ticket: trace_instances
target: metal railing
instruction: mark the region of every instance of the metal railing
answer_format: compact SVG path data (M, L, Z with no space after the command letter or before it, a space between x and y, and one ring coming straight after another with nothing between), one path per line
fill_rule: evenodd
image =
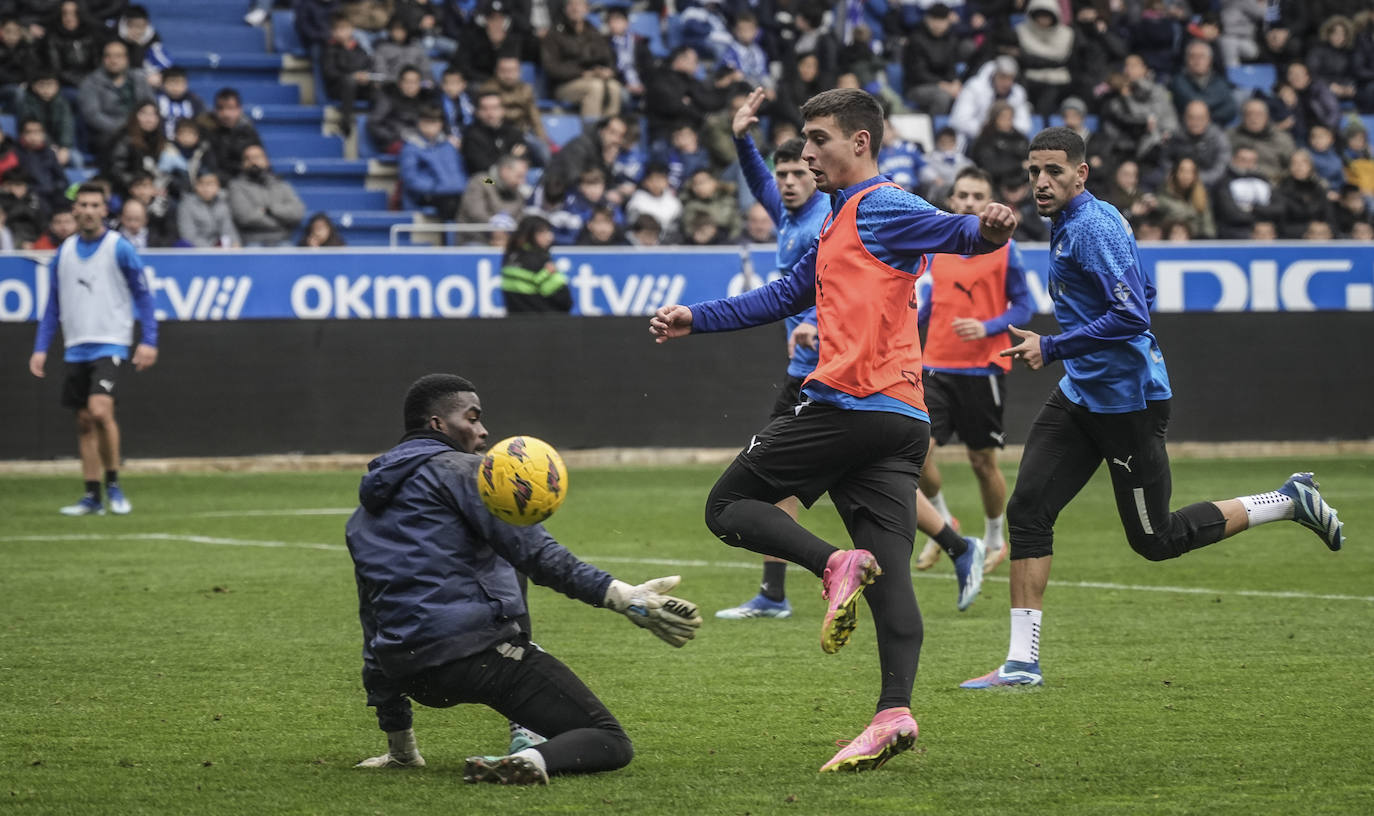
M417 233L430 234L489 234L500 231L495 230L488 224L439 223L435 224L421 223L403 223L391 225L389 233L389 239L390 247L395 248L400 247L399 238L404 232L413 235Z

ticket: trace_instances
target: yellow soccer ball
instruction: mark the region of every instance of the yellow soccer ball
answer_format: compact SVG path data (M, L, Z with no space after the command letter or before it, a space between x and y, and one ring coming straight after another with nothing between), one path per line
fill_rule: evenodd
M544 521L556 511L566 497L568 482L567 470L557 451L547 443L531 436L515 436L501 440L490 447L483 458L477 474L478 489L483 502L493 515L513 525L526 526Z

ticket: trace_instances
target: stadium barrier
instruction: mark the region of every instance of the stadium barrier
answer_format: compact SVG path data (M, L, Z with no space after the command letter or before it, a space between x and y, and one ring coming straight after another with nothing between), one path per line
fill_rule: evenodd
M627 314L600 318L518 316L499 320L374 319L421 313L427 296L436 317L465 302L478 315L499 298L492 254L427 252L255 254L147 253L165 318L159 364L148 373L128 376L119 400L126 454L139 457L362 453L383 449L399 436L399 397L416 375L441 370L465 374L479 385L495 437L518 432L539 435L564 448L740 446L763 423L786 364L780 325L654 345L642 315L658 304L721 295L743 280L737 252L561 253L588 276L578 294L583 313ZM1175 389L1171 438L1180 441L1364 440L1374 438L1374 373L1357 353L1369 336L1372 253L1366 245L1300 245L1303 255L1256 254L1252 245L1230 247L1222 261L1197 255L1153 260L1191 265L1182 275L1186 305L1195 280L1232 299L1211 301L1213 311L1160 312L1154 319ZM75 455L71 416L58 407L61 380L60 347L51 349L48 378L38 381L26 371L44 279L32 258L0 258L0 299L7 315L0 323L0 459L43 459ZM1007 441L1020 442L1058 374L1017 369L1008 377ZM1244 284L1251 314L1235 309L1235 288ZM1053 318L1040 314L1030 325L1041 332L1054 331ZM1341 302L1345 310L1311 311ZM1141 250L1147 266L1154 249Z

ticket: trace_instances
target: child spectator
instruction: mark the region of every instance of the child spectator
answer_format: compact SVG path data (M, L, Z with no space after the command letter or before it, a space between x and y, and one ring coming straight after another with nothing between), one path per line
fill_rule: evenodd
M632 219L631 228L627 236L628 239L633 246L644 247L656 247L662 243L663 231L661 225L654 216L644 213Z
M373 92L378 75L374 71L373 57L361 45L356 36L353 24L346 13L339 11L331 18L331 36L323 51L320 68L327 95L340 103L340 129L345 137L352 133L355 104L360 95L364 97Z
M1318 175L1326 180L1331 189L1337 190L1345 183L1343 162L1339 152L1335 149L1334 136L1331 130L1323 125L1315 125L1308 131L1307 147Z
M625 91L638 107L638 102L642 99L645 89L642 77L653 68L653 59L646 38L630 31L627 8L619 6L611 6L605 10L608 37L614 55L616 75Z
M405 194L418 206L436 208L439 218L445 222L454 221L468 180L459 152L445 136L442 113L436 106L420 109L417 119L417 132L406 140L400 151L400 181Z
M334 224L325 212L317 212L311 216L299 242L297 246L313 248L346 246L346 242L342 237Z
M621 225L617 223L617 214L612 208L599 206L593 210L576 242L580 246L625 246L629 244Z
M442 74L440 87L441 93L440 101L444 115L447 134L458 137L474 120L476 108L474 101L468 93L466 77L461 68L450 65Z
M570 312L573 305L571 290L565 277L558 271L549 251L554 243L554 231L548 221L538 215L530 215L523 218L510 236L502 259L501 284L507 314Z
M1343 236L1353 235L1356 223L1374 221L1367 199L1354 184L1342 184L1339 189L1339 196L1332 210L1332 223L1336 232ZM15 240L19 240L17 231Z
M387 23L387 38L376 43L373 50L373 71L380 76L382 82L398 82L403 67L412 66L420 70L425 86L432 83L433 69L426 49L412 38L412 32L403 17L396 13Z
M582 171L574 188L565 195L559 208L549 214L548 220L554 230L555 244L568 245L576 242L586 222L597 207L613 207L606 200L607 179L601 168L592 167Z
M21 162L17 142L0 129L0 177L20 166Z
M177 223L174 203L165 190L154 178L152 174L145 172L140 172L133 177L128 188L128 200L136 200L145 206L147 222L155 246L163 247L175 245L177 239Z
M1346 181L1356 185L1365 196L1374 195L1374 157L1371 153L1367 131L1358 116L1351 115L1342 131L1344 145L1341 153Z
M130 66L136 69L142 69L150 87L159 87L165 71L172 66L172 61L164 49L160 36L151 23L147 9L140 5L130 5L120 17L117 27L117 37L127 46Z
M702 211L698 211L688 215L684 215L682 222L684 226L682 231L681 244L689 246L718 246L732 243L709 213Z
M878 155L879 173L886 176L910 192L917 192L925 163L920 146L914 142L905 140L889 116L883 131L883 142Z
M194 189L195 193L184 197L178 209L177 223L181 241L193 247L204 248L237 248L241 246L241 240L233 219L226 197L221 188L219 177L213 171L203 170L196 178Z
M157 171L165 179L169 192L178 200L186 196L193 188L195 181L205 172L218 172L216 160L210 144L202 137L200 127L194 120L182 119L176 123L173 140L166 145L158 160Z
M742 228L742 217L734 185L721 182L709 168L701 168L692 173L681 197L683 210L682 218L685 223L695 225L697 216L704 213L718 229L718 234L710 239L709 243L728 243L736 240ZM692 232L700 231L694 226Z
M731 81L745 83L751 87L762 87L770 100L775 97L775 85L769 69L769 62L765 53L758 43L759 27L757 19L752 12L744 11L736 15L731 31L732 39L722 50L719 61L721 66L734 74Z
M920 175L923 194L928 197L944 191L951 187L959 171L968 166L972 166L972 162L959 148L958 134L952 127L946 126L938 131L935 138L935 148L926 159Z
M56 250L69 237L77 232L77 227L71 202L64 199L54 209L49 219L48 226L34 242L31 248L37 250ZM0 210L0 220L3 220L3 210Z
M654 158L668 168L669 185L674 190L679 190L695 171L710 167L710 156L707 150L701 145L699 135L694 125L689 122L683 121L674 126L670 132L668 143L660 148Z
M34 180L34 189L50 209L65 199L65 192L68 186L68 178L55 152L48 143L47 135L41 122L35 119L24 119L19 126L20 136L18 153L21 168Z
M75 117L70 102L60 94L60 84L55 73L48 68L39 68L28 86L24 89L19 106L19 119L33 118L41 122L62 164L66 166L79 156L73 152L75 141Z
M650 162L646 167L638 189L630 196L625 209L627 218L633 225L640 215L652 215L660 226L660 238L674 234L681 216L683 207L678 197L669 184L668 167L660 162Z
M5 224L12 234L14 245L19 248L29 248L37 240L48 221L46 205L32 188L32 181L21 167L16 166L4 172L0 179L0 208L5 214Z
M177 122L184 119L194 119L204 113L206 108L204 101L196 94L190 91L186 71L181 68L171 67L163 73L161 87L155 98L158 111L164 120L167 139L174 139Z

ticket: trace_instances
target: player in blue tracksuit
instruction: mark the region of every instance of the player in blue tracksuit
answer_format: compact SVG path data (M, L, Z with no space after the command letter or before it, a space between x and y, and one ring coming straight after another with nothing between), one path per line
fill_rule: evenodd
M701 623L691 604L662 594L678 582L674 576L633 587L582 561L555 541L541 525L515 528L489 513L477 492L478 451L486 435L480 401L470 381L452 375L431 374L413 383L404 400L405 434L400 443L371 462L359 488L360 505L346 526L346 542L354 564L363 637L363 683L388 742L388 753L359 762L359 768L424 767L413 733L410 698L434 708L481 702L549 739L502 757L470 756L465 764L464 781L510 784L545 784L550 774L606 771L627 765L634 751L615 717L569 668L533 644L519 622L527 613L516 572L588 604L618 611L672 645L681 647Z
M829 211L829 197L817 190L815 181L801 155L804 142L799 138L788 140L774 151L774 167L771 173L747 131L757 120L756 113L764 98L763 89L756 89L735 115L733 123L736 149L745 178L754 197L765 208L777 227L776 269L780 275L789 275L792 267L810 247ZM789 360L785 379L770 413L770 420L791 411L800 400L801 383L814 369L818 361L815 309L811 307L784 320L788 337ZM790 616L791 608L785 594L786 561L766 556L759 594L739 606L717 611L715 617L728 619L785 618ZM798 512L798 500L789 496L778 505L795 519Z
M1342 522L1322 499L1311 473L1295 473L1275 491L1216 502L1198 502L1170 513L1171 478L1165 442L1172 396L1163 354L1150 328L1155 292L1153 281L1142 267L1130 228L1116 209L1083 190L1088 174L1083 141L1073 130L1057 126L1040 132L1030 144L1028 170L1039 215L1053 218L1048 284L1061 334L1044 336L1012 327L1020 343L1003 352L1035 370L1054 360L1062 361L1066 372L1031 427L1007 511L1011 553L1011 641L1006 663L988 674L962 683L966 689L1043 683L1038 661L1044 591L1050 574L1054 522L1103 462L1107 461L1118 510L1130 547L1150 561L1168 560L1267 522L1291 519L1315 531L1331 550L1340 550L1343 540Z
M126 360L139 372L157 363L158 328L153 301L137 251L127 239L104 226L108 211L105 189L92 183L79 186L73 209L79 232L63 241L50 265L48 303L39 324L29 368L34 377L44 378L47 352L60 322L63 332L67 372L60 403L76 412L85 493L79 502L60 509L64 515L101 515L106 511L100 491L102 468L110 510L116 514L128 514L132 509L118 482L118 469L121 459L120 434L115 415L115 391ZM141 341L131 350L135 317L141 326Z

